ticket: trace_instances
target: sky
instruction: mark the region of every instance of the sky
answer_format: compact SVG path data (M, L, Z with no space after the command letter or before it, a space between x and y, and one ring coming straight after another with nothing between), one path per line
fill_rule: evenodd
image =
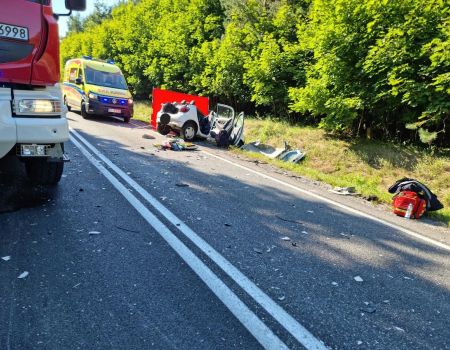
M52 0L54 13L65 13L69 12L65 9L65 0ZM61 38L66 35L67 29L67 25L68 17L60 17L58 21L59 25L59 34ZM93 12L95 0L86 0L87 4L86 11L80 13L82 17L84 17ZM119 0L103 0L103 3L110 5L115 5Z

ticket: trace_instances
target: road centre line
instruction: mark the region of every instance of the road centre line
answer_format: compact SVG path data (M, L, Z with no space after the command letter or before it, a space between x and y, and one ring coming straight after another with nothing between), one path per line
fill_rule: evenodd
M298 187L285 182L242 165L234 163L229 160L206 151L201 150L203 153L232 165L257 175L263 178L284 186L306 195L340 208L346 211L382 224L404 233L415 238L436 246L445 250L450 251L450 246L446 244L420 234L371 215L345 205L310 191L302 189Z
M128 175L118 167L91 144L76 131L72 129L69 131L88 148L102 161L147 201L153 207L170 222L177 226L177 229L181 232L217 265L238 285L261 306L284 328L308 350L325 350L328 348L296 320L275 302L240 271L181 220Z
M289 348L256 316L222 280L213 272L180 240L153 214L113 175L80 143L71 135L71 141L86 157L106 178L116 189L139 213L159 234L186 263L243 325L265 349L277 349L288 350Z

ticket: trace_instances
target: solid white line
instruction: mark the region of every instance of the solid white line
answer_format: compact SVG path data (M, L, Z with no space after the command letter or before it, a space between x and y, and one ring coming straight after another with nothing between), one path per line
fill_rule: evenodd
M101 160L124 180L152 206L172 223L177 225L178 229L215 263L259 304L290 333L308 350L323 350L327 349L323 343L312 335L309 331L277 304L266 294L240 271L197 234L181 220L161 203L113 163L97 149L86 140L75 130L71 129L72 133Z
M233 314L256 339L265 349L289 349L256 315L238 298L234 292L230 289L185 245L154 215L120 182L83 146L75 139L71 135L71 141L86 157L109 181L119 192L160 235L191 268L219 299Z
M257 175L263 178L284 186L306 195L340 208L357 215L371 220L377 222L413 237L446 250L450 251L450 246L446 244L399 226L384 220L363 212L340 203L307 190L305 190L285 182L242 165L236 163L206 151L202 150L202 152L210 156L221 160L232 165Z

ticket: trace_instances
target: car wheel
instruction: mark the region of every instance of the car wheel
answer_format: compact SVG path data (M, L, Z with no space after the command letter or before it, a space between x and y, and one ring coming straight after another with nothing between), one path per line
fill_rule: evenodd
M67 100L66 96L64 96L64 105L66 105L68 111L70 112L71 110L71 108L68 103Z
M124 123L129 123L131 118L132 117L124 117Z
M165 135L169 134L171 130L170 126L166 125L164 125L158 124L157 129L157 130L160 134L165 136Z
M188 121L183 125L181 135L185 141L193 141L196 135L197 131L197 125L192 121Z
M64 162L48 162L46 158L42 159L36 158L38 159L30 159L25 162L26 172L29 179L33 184L42 185L56 185L60 180L62 176L64 166Z
M86 112L86 108L84 103L82 101L80 109L81 113L81 116L85 119L89 118L88 117L88 113Z

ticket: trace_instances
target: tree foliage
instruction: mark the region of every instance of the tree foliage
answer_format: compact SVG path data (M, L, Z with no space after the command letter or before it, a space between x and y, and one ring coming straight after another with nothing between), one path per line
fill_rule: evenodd
M350 135L364 135L408 139L420 138L427 143L449 143L450 89L450 6L447 0L141 0L124 2L111 9L101 3L97 3L95 12L83 20L74 16L69 24L69 33L62 43L61 52L62 64L69 58L85 55L114 59L122 69L134 94L138 96L148 96L154 86L207 95L248 110L279 117L311 121L332 132Z

